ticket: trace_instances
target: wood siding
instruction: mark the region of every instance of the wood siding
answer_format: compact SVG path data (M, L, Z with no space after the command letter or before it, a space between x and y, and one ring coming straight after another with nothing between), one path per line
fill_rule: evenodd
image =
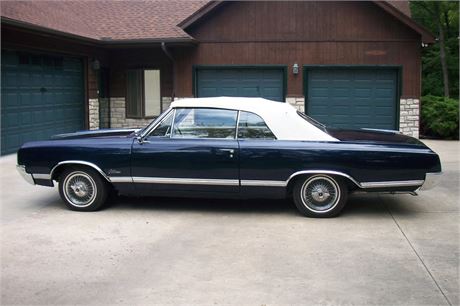
M129 69L160 69L161 95L163 97L170 97L172 94L172 62L164 53L160 47L153 47L147 48L128 48L111 50L109 51L110 73L110 97L126 97L126 71Z
M420 53L421 37L416 33L371 2L235 2L223 4L200 22L191 26L187 31L200 42L193 50L176 50L175 55L177 59L177 96L193 96L193 65L258 65L267 64L286 65L288 69L287 96L303 96L304 83L301 70L297 75L292 74L292 66L295 62L301 67L305 65L389 65L402 67L402 97L420 97Z
M253 2L232 2L224 3L186 30L197 42L197 46L182 46L170 47L176 60L176 97L193 97L193 65L282 65L287 67L287 95L292 97L304 95L303 65L386 65L402 67L402 97L420 97L421 53L421 36L371 2L340 2L318 1L266 2L257 1ZM90 63L97 58L110 72L109 97L126 97L126 70L137 68L161 69L161 96L166 97L173 95L173 64L158 45L129 46L104 46L71 38L65 38L30 30L19 29L12 26L2 25L2 47L60 53L84 58L87 98L97 98L97 75ZM292 66L296 62L301 69L297 75L292 74Z

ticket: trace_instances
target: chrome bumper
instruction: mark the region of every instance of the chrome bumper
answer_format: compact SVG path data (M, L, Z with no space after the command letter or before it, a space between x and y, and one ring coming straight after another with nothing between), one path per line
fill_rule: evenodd
M439 182L442 172L439 172L435 173L426 173L425 179L423 184L420 189L422 191L429 190L437 186Z
M33 185L35 185L35 183L32 174L27 173L25 167L26 166L21 165L17 165L16 168L20 175L29 183Z

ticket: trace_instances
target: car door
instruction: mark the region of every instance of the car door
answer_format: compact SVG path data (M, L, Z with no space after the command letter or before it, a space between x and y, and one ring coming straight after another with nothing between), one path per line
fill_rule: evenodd
M290 158L280 146L280 143L262 118L258 115L250 112L240 111L238 130L238 138L240 150L239 154L240 162L240 186L241 195L246 197L255 197L263 195L267 197L272 197L276 198L285 196L284 172L289 171L289 167L284 162Z
M236 138L236 131L237 111L232 110L205 108L175 108L161 122L140 141L134 141L132 151L132 175L136 190L143 194L154 195L173 192L190 194L195 193L203 195L211 194L215 195L234 194L239 192L238 145Z

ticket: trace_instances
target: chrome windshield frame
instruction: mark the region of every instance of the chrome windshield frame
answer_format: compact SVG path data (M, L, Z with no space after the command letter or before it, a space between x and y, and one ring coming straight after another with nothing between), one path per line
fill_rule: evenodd
M142 130L139 136L139 139L143 139L154 129L160 124L161 124L166 117L175 109L171 108L168 108L168 109L153 121L145 128Z

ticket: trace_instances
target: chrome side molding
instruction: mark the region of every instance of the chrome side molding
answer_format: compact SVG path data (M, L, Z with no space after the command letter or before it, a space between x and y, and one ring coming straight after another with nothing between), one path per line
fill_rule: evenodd
M395 181L390 181L368 182L359 182L355 179L349 175L342 172L327 170L306 170L304 171L298 171L291 175L287 181L288 184L291 179L297 176L303 174L327 174L340 176L344 177L348 179L352 182L358 187L362 189L383 188L409 187L419 187L424 184L424 180L417 180Z
M113 183L133 183L133 178L130 176L109 176L108 179Z
M424 182L423 180L422 180L409 180L405 181L392 181L372 182L365 182L361 183L362 188L366 189L373 188L397 187L399 187L421 186Z
M154 177L132 177L132 182L137 183L145 183L168 184L173 184L196 185L208 185L229 186L239 186L239 179L209 179L187 178L176 178Z
M436 186L442 173L427 173L424 180L387 181L371 182L359 182L351 176L342 172L330 170L308 170L298 171L290 175L288 179L284 181L270 180L250 180L228 179L212 179L190 178L145 177L118 176L109 176L99 167L93 163L79 160L62 161L57 164L51 169L50 174L30 174L26 172L24 166L18 165L17 169L28 182L34 184L34 179L51 180L56 169L60 166L67 164L72 164L89 166L100 173L108 182L115 183L141 183L164 184L204 185L236 186L253 187L286 187L292 179L299 175L308 174L324 174L340 176L349 180L354 184L361 189L377 189L386 188L409 187L420 187L420 190L428 190Z
M154 177L133 177L119 176L121 177L113 176L108 177L112 183L141 183L164 184L173 184L196 185L209 185L232 186L243 186L282 187L286 187L287 185L286 181L263 180L248 180L228 179L209 179L187 178L176 178Z
M408 187L419 187L425 182L422 180L394 181L370 182L364 182L360 183L347 174L335 171L323 170L307 170L297 172L290 176L288 180L284 181L270 180L249 180L227 179L211 179L189 178L178 178L156 177L119 177L111 176L107 178L114 183L141 183L164 184L202 185L240 186L245 187L286 187L291 180L295 177L302 174L325 174L342 176L348 179L361 189L374 189L385 188Z
M40 179L49 180L51 179L51 175L49 174L33 174L33 177L36 179Z
M54 172L58 167L62 165L69 164L83 165L88 166L99 172L108 182L111 182L110 178L107 176L103 170L93 163L79 160L68 160L66 161L62 161L60 162L51 169L48 180L49 179L52 179Z
M285 181L265 180L241 180L240 182L241 186L245 186L264 187L285 187L287 186L287 182Z
M349 175L342 172L327 170L302 170L304 171L299 171L294 173L290 176L286 182L286 185L295 177L299 175L306 174L325 174L341 176L347 178L357 186L361 188L363 188L361 184L359 182Z

